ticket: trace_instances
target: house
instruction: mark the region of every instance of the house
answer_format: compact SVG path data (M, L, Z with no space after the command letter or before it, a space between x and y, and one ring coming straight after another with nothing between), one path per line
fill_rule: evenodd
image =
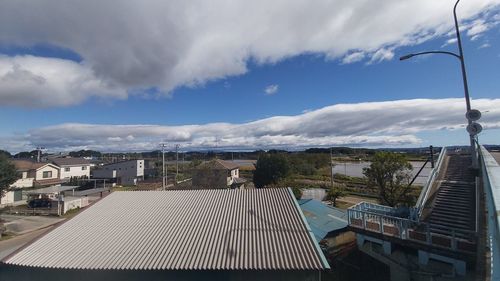
M23 198L21 189L39 186L46 186L60 184L61 182L59 178L60 171L59 167L51 163L37 162L27 159L16 159L12 161L20 178L17 181L10 185L11 191L7 192L0 200L0 205L13 204L21 202L25 204L25 200Z
M237 164L231 162L218 159L216 159L204 163L198 166L193 172L192 183L193 187L198 188L243 188L246 181L245 179L239 177L239 169Z
M36 240L31 242L20 250L3 259L0 265L0 280L28 280L131 280L242 280L320 280L322 274L329 266L310 229L291 190L286 188L231 190L225 189L152 191L121 191L114 192Z
M347 216L346 211L325 204L320 201L313 199L300 199L298 203L317 241L328 248L338 248L355 241L355 234L348 230Z
M90 161L86 159L82 158L56 158L52 159L52 163L60 167L60 179L64 179L68 180L71 178L90 178Z
M99 179L109 179L112 183L120 185L136 185L138 181L144 180L144 160L127 160L125 161L117 162L104 165L92 171L92 178Z

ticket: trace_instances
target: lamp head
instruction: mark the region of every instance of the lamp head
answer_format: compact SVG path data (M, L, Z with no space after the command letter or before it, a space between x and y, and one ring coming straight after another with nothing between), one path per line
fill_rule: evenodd
M414 56L414 54L408 54L406 55L405 55L399 58L401 61L406 60Z

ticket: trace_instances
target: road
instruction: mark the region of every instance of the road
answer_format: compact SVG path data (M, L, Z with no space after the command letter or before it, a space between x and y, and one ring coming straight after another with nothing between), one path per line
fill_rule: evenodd
M34 239L40 236L54 228L54 226L50 226L45 228L36 230L32 232L17 236L0 242L0 260L4 258L18 249Z

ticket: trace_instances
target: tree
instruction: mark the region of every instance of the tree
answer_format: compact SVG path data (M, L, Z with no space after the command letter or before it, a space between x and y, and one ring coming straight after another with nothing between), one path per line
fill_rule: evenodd
M409 204L412 199L410 195L411 191L409 184L411 177L412 167L411 163L407 160L406 156L402 154L389 152L377 152L373 157L370 166L363 169L363 174L367 177L368 182L378 187L379 191L379 196L381 203L393 207L402 204Z
M270 185L277 184L281 180L285 179L289 174L290 170L290 166L288 160L285 155L281 154L262 154L258 159L255 165L255 169L253 177L253 180L255 187L260 188Z
M334 183L333 186L331 186L327 192L326 197L325 199L331 201L333 206L336 206L336 202L337 198L345 196L346 192L345 191L346 187L344 184L338 183Z
M5 155L1 154L0 155L0 202L1 204L1 200L5 194L10 188L10 185L14 183L17 179L18 177L15 166L13 165ZM3 225L3 223L0 218L0 237L5 229Z
M295 186L291 188L293 192L296 199L299 200L301 199L303 193L301 188Z

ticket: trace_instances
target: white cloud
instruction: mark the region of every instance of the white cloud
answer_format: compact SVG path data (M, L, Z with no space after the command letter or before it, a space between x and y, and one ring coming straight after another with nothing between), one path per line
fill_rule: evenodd
M386 60L391 60L394 56L394 52L391 50L386 49L382 48L383 49L380 49L374 53L369 63L380 62Z
M356 62L360 61L365 58L365 53L363 52L353 52L343 57L342 62L343 64L347 64Z
M294 116L277 116L241 124L221 123L214 123L199 125L169 126L151 125L112 125L78 124L69 123L33 129L23 134L10 137L2 140L3 147L12 151L27 150L39 144L54 151L82 149L95 149L105 151L136 151L156 149L158 143L162 141L182 143L186 149L207 149L217 147L222 149L291 148L337 145L385 146L418 145L423 141L418 137L418 132L464 129L466 121L464 115L465 107L463 98L448 99L421 99L380 102L369 102L354 104L337 104ZM480 122L486 130L500 128L500 99L478 99L472 101L473 108L486 112Z
M119 87L115 87L95 76L92 70L85 65L66 60L54 58L44 58L29 56L21 56L9 57L0 55L0 100L2 105L37 107L42 107L65 106L81 103L91 97L110 98L127 98L127 92Z
M36 44L48 44L72 50L81 56L84 62L80 65L101 83L132 91L155 87L162 93L166 94L177 87L202 85L208 81L246 73L248 60L260 64L273 63L302 54L320 54L329 59L343 59L344 63L353 62L362 55L351 52L363 52L372 63L393 58L393 51L399 46L417 44L448 32L452 26L451 8L455 1L418 0L408 1L395 0L373 1L360 0L354 1L331 0L310 2L301 0L251 1L142 1L124 0L118 2L93 0L60 2L55 0L18 1L2 1L0 12L0 44L12 46L32 46ZM486 9L499 4L500 0L483 0L460 2L459 13L461 19L474 19ZM476 33L482 28L478 25L467 32ZM69 104L83 102L82 96ZM15 103L31 103L27 98ZM1 103L7 93L1 92Z
M482 45L477 48L479 49L488 48L492 46L488 43L483 43Z
M444 47L449 45L454 44L457 42L457 38L451 38L447 40L446 41L441 47Z
M279 85L275 84L274 84L267 86L264 90L266 95L273 95L277 93L279 89Z

